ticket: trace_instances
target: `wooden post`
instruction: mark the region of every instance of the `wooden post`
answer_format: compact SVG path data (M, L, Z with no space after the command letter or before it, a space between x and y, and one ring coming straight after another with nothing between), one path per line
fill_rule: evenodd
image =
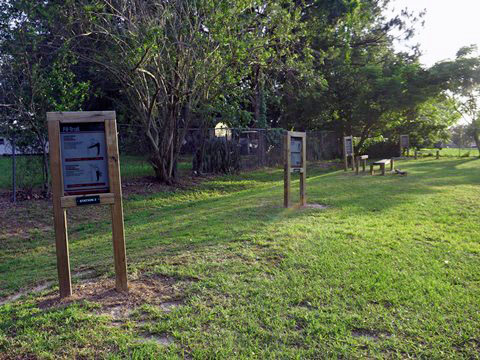
M306 173L307 169L306 164L307 159L306 150L306 134L303 135L302 154L302 171L300 175L300 198L301 206L306 206L307 203L306 198Z
M414 155L415 160L419 159L418 158L417 148L416 150L415 148Z
M359 175L360 159L360 158L358 155L356 158L356 175Z
M110 184L110 190L114 195L115 202L111 205L112 227L112 235L114 254L114 259L116 278L116 290L120 292L128 292L125 239L124 234L124 225L123 210L119 155L117 139L117 130L115 121L105 121L105 133L107 142L108 164L109 173L111 181Z
M285 158L284 165L284 207L289 209L290 205L290 199L291 179L291 175L290 171L291 165L291 155L290 157L291 150L290 148L291 144L291 140L289 132L285 135L284 146L284 160Z
M365 172L366 171L366 167L367 161L366 159L363 159L363 167L362 171Z
M372 163L370 166L370 174L373 175L374 175L374 166Z
M348 157L346 153L344 151L344 169L345 173L347 171L349 166L348 165Z
M395 161L392 157L391 162L390 172L391 171L395 170L394 169L394 161Z
M440 152L438 149L436 152L436 159L438 160L440 157Z
M123 213L118 144L115 111L106 112L59 112L47 114L49 138L49 147L52 184L57 260L57 264L61 297L66 297L72 294L69 258L66 213L67 208L88 204L111 205L112 231L116 280L116 290L120 292L128 291ZM93 184L90 178L85 179L84 170L78 171L78 174L69 174L64 179L63 166L75 166L81 169L89 162L97 171L97 180ZM93 156L88 154L87 150L93 147L85 147L85 134L96 140L97 153ZM62 153L62 145L68 141L71 148Z
M63 194L63 184L61 170L60 147L60 127L58 121L48 121L49 149L50 163L52 183L52 195L54 215L54 224L57 262L57 269L59 281L60 297L68 297L72 295L68 241L66 210L61 207L61 197Z

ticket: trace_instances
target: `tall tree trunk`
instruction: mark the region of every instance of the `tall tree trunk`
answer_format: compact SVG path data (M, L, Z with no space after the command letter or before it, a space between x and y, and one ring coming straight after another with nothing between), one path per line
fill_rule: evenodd
M253 110L255 122L255 127L257 127L260 121L261 115L261 102L262 98L261 97L260 74L260 67L258 64L253 66L252 83L253 90L252 103Z
M43 183L44 193L46 197L48 197L50 193L50 185L49 168L49 164L47 152L45 146L43 147L42 156L43 177Z
M182 108L183 122L183 128L178 128L177 124L179 123L178 118L180 105L176 104L171 106L168 112L168 118L165 124L162 128L163 134L157 138L159 143L155 144L155 137L151 136L147 136L151 144L151 154L149 160L154 169L156 179L160 182L170 185L174 184L177 179L177 169L178 159L180 155L182 145L186 135L190 121L190 105L188 104Z

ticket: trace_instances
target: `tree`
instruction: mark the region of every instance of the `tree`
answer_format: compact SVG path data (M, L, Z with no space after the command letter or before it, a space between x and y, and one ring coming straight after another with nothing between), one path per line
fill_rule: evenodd
M449 78L449 94L456 106L457 111L463 118L469 122L468 128L475 142L478 149L480 150L480 106L479 102L480 96L480 57L473 56L477 49L475 45L460 48L457 54L456 60L442 63L436 65L437 72L441 74L448 74Z
M1 110L4 117L4 123L8 122L9 129L16 131L17 145L25 151L42 154L43 186L47 194L49 190L48 140L46 122L46 111L55 111L79 110L86 99L89 86L88 82L78 82L72 68L76 63L76 57L60 44L53 46L53 36L52 27L59 25L54 21L57 8L54 2L45 2L41 3L21 1L10 1L0 3L0 73L1 77L0 86L0 103L4 104ZM52 53L52 48L57 50Z
M170 184L175 181L177 160L186 131L192 121L192 113L206 113L210 105L228 97L223 93L232 87L237 87L236 92L253 62L263 64L284 54L284 49L292 35L297 12L284 1L265 2L257 0L220 1L206 0L181 1L99 0L82 2L71 7L71 18L79 19L71 24L70 43L79 55L108 70L114 80L120 83L136 115L134 120L142 126L149 149L149 160L159 181ZM259 37L256 31L268 28L268 34ZM269 25L258 26L265 16ZM261 8L261 13L255 10Z

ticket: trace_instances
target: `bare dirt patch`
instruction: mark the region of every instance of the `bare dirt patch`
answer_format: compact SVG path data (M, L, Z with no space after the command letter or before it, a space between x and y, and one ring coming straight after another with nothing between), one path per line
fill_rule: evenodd
M328 206L326 205L313 203L310 203L302 207L302 208L307 209L312 209L323 210L328 209Z
M38 196L27 198L20 197L18 201L14 204L10 201L12 193L3 191L0 194L0 245L3 239L18 238L27 240L39 234L53 234L53 209L51 199L46 199L37 194ZM161 192L171 192L177 190L190 189L215 176L189 177L186 176L179 179L177 183L169 186L160 184L156 181L154 177L143 177L129 180L124 182L122 187L124 196L127 200L130 196L137 195L144 195L153 194ZM74 224L79 224L95 221L110 220L110 213L106 207L102 206L87 206L79 208L72 208L68 210L67 215L68 222Z
M160 308L165 312L170 312L181 305L182 304L181 301L169 301L160 304Z
M375 341L379 341L383 338L387 338L391 336L391 334L390 333L378 330L373 330L369 329L359 328L360 329L356 329L352 330L352 336L358 338L365 338L369 340Z
M120 293L115 290L115 281L112 279L99 279L95 281L89 281L78 284L73 287L73 294L70 298L60 299L57 293L48 295L43 297L38 300L38 308L45 309L67 306L71 304L87 301L101 305L98 314L111 316L116 321L126 319L135 308L146 304L158 306L165 311L171 311L182 303L180 302L181 294L176 280L171 278L159 276L145 277L129 281L129 293Z
M38 293L43 291L47 289L53 285L53 282L46 282L48 283L41 284L29 289L23 290L15 294L2 299L0 299L0 306L17 300L23 296L33 293Z
M178 190L186 190L194 188L207 180L215 178L215 175L207 175L198 177L190 176L181 176L173 185L168 185L160 184L155 178L150 176L132 179L128 181L123 182L122 187L122 191L125 198L127 198L133 195L144 195L153 194L161 192L170 192Z
M143 336L137 341L140 343L144 343L153 342L160 345L165 346L167 346L173 343L174 341L173 337L170 336L165 334L159 335L147 334Z

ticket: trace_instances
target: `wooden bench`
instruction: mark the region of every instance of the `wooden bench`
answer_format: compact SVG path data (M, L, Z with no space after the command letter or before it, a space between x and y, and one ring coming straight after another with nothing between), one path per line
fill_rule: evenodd
M362 164L363 172L367 171L366 170L366 166L368 157L368 155L358 155L356 158L356 173L358 176L359 172L360 163L362 160Z
M385 176L385 166L389 164L390 164L390 170L393 171L394 167L394 159L382 159L371 164L370 169L371 176L372 175L374 175L374 166L379 165L382 172L382 175Z

